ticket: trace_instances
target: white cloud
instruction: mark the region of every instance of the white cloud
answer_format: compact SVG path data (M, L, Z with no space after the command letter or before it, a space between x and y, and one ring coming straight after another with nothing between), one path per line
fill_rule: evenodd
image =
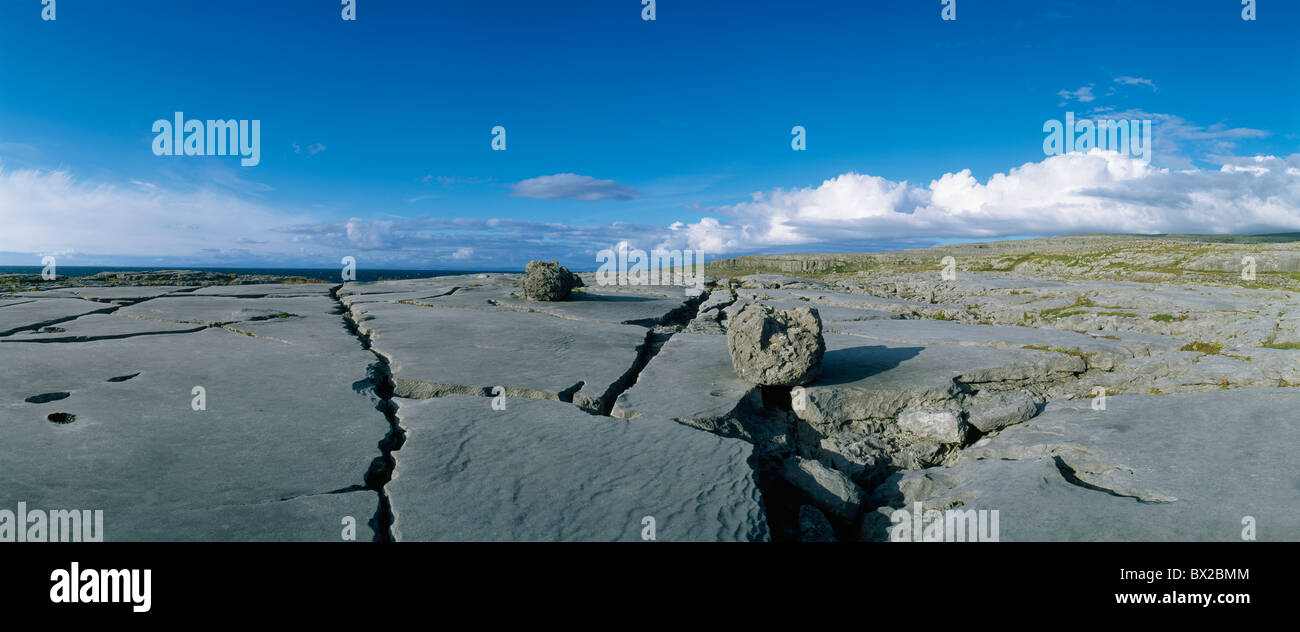
M579 175L571 173L558 174L527 179L512 185L516 197L559 200L601 201L614 200L629 200L642 196L635 189L611 180L599 180L590 176Z
M1093 86L1090 85L1081 87L1073 91L1062 90L1057 93L1065 102L1073 101L1084 102L1084 103L1094 101L1096 97L1092 92Z
M851 250L868 243L881 246L926 245L945 239L988 239L1012 236L1102 232L1256 233L1300 230L1300 155L1227 158L1214 168L1173 169L1146 164L1120 154L1095 151L1088 154L1066 154L1028 163L979 181L967 170L943 174L924 185L855 173L842 174L811 187L762 191L743 203L707 209L707 216L666 226L617 222L603 225L579 225L511 219L432 218L351 219L324 222L268 206L217 186L185 192L140 180L119 186L81 182L65 171L0 170L0 251L23 255L56 253L188 258L191 266L197 261L333 265L343 255L352 255L372 266L439 267L449 261L470 261L489 267L519 267L531 259L560 259L585 270L595 267L594 252L625 240L639 248L694 248L715 256L776 249ZM1221 140L1250 133L1239 130L1186 126L1179 134Z
M326 146L318 142L310 144L306 149L307 156L313 156L326 150ZM296 142L292 142L293 150L295 154L301 154L303 151L302 147Z
M724 219L706 217L694 224L672 224L672 245L718 252L858 241L996 237L1094 232L1139 233L1249 233L1300 229L1300 156L1239 158L1217 170L1159 170L1120 153L1097 151L1054 156L1000 173L981 183L967 170L946 174L922 187L851 172L825 181L820 186L756 194L752 201L716 209Z
M1233 155L1240 141L1267 137L1271 135L1268 131L1242 127L1229 127L1224 121L1203 127L1177 115L1154 113L1139 109L1116 110L1110 107L1093 108L1088 115L1095 119L1130 120L1153 120L1153 136L1152 161L1160 166L1177 169L1186 169L1195 167L1194 155L1202 162L1226 163L1236 159Z
M453 185L466 184L474 185L491 183L495 178L489 177L484 178L476 176L449 176L443 175L435 176L431 174L427 174L419 178L421 182L427 184L435 181L438 183L448 187Z
M1158 89L1152 80L1138 77L1126 76L1119 76L1114 79L1114 82L1123 85L1143 85L1152 89L1152 91L1157 91Z
M249 237L262 237L287 222L302 221L281 211L274 211L223 190L220 186L185 191L169 190L152 183L132 179L128 187L80 182L69 172L26 169L10 170L0 166L0 243L0 251L23 252L83 252L167 256L193 255L198 252L226 249L246 249ZM275 246L267 245L263 253Z

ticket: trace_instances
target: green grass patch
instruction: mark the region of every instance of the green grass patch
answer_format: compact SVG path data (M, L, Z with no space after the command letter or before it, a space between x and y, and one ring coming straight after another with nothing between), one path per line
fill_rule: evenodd
M1287 342L1275 342L1262 345L1266 348L1284 350L1300 350L1300 342L1292 341Z
M1179 349L1183 351L1194 351L1211 355L1219 354L1222 350L1223 346L1217 342L1211 343L1197 341L1184 345Z
M1096 307L1096 304L1090 299L1086 297L1079 297L1070 305L1054 308L1045 309L1040 312L1041 317L1052 319L1057 318L1062 318L1074 315L1081 314L1087 312L1075 309L1081 307Z

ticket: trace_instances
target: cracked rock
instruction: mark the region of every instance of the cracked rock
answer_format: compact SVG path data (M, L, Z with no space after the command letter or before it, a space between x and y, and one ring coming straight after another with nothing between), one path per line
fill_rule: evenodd
M812 503L822 510L848 523L855 522L860 511L864 496L862 489L846 475L838 471L829 468L815 460L796 457L786 463L784 475L789 482L807 495Z
M964 442L966 433L966 425L961 419L959 412L948 410L938 411L912 411L901 414L898 419L898 426L916 437L946 444L959 444Z
M984 433L989 433L1031 419L1037 412L1037 406L1032 396L1022 391L995 392L986 398L977 398L968 409L968 423Z

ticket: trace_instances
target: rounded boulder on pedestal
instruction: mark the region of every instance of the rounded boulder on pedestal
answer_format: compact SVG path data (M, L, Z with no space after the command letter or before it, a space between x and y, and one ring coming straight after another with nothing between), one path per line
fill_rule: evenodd
M804 307L786 310L777 310L765 305L754 303L744 307L727 321L727 341L735 372L742 379L752 384L766 386L794 386L810 382L819 374L825 349L820 316L816 308Z

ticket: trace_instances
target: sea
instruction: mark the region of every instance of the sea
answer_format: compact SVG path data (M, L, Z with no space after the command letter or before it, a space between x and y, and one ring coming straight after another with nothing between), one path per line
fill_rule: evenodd
M161 267L132 266L126 267L60 266L54 271L60 276L75 277L88 276L107 271L186 270L194 270L229 274L295 276L329 282L341 282L341 268L261 268L173 266ZM521 272L517 270L428 270L406 269L370 269L359 267L355 271L356 281L364 282L386 280L396 280L485 273ZM0 274L41 274L43 266L0 266Z

